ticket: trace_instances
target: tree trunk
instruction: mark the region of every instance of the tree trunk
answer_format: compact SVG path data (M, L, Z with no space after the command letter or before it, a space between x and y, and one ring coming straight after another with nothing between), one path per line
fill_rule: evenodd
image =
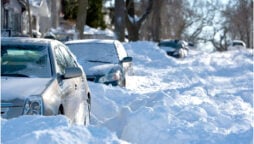
M115 0L115 19L114 17L115 32L116 36L119 41L124 41L125 37L125 17L124 19L125 14L124 10L125 8L125 4L124 0Z
M78 0L78 4L79 4L78 8L77 19L76 25L76 29L79 33L79 39L83 39L84 37L84 33L83 35L84 29L84 27L86 23L87 10L88 4L88 0Z
M128 30L128 39L131 41L138 41L139 39L139 32L140 28L141 24L140 26L137 22L133 23L132 24L131 20L128 20L126 26Z
M154 11L152 13L152 24L153 26L151 30L152 32L152 40L154 41L158 41L156 42L160 41L161 35L162 26L161 21L161 15L163 0L157 0L155 5L153 5L153 9Z
M52 26L53 28L57 28L59 25L59 20L60 14L61 4L60 2L62 1L58 0L52 0L51 3L51 20Z

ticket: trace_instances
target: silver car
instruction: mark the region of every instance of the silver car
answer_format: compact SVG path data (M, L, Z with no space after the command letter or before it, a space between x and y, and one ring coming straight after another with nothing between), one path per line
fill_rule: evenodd
M90 118L91 97L85 74L82 68L67 47L59 41L47 39L23 38L14 38L1 38L1 117L7 119L17 117L21 115L47 115L45 116L62 114L67 116L72 123L88 125Z

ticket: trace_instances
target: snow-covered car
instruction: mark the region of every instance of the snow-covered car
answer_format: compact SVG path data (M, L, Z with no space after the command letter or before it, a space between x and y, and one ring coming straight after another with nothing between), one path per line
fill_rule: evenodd
M240 40L233 40L228 47L228 50L236 50L245 49L246 47L246 46L245 42L244 42Z
M163 40L158 43L158 46L162 49L166 51L167 55L177 58L182 58L187 56L188 54L189 49L188 46L187 42L180 40Z
M88 125L90 118L90 111L91 103L90 92L83 69L78 63L75 57L63 43L55 40L46 39L24 38L11 37L9 38L1 38L1 117L7 119L17 117L23 115L55 115L62 114L68 117L72 123Z
M91 39L87 39L85 40L77 40L69 41L65 43L74 54L76 55L79 62L83 67L86 72L87 79L90 81L95 81L93 82L108 84L106 85L120 86L124 87L126 84L126 75L128 70L131 69L132 65L132 57L129 57L125 49L121 43L117 40L109 40Z

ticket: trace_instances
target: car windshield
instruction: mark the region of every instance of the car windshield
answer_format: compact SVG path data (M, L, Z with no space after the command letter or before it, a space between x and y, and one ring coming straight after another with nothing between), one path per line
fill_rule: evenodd
M1 76L25 77L50 77L51 75L51 69L49 59L48 51L47 47L43 46L31 45L23 45L25 44L19 45L3 45L2 43L1 48Z
M119 61L117 53L116 55L116 50L113 44L101 43L84 43L80 44L74 43L76 44L67 44L67 45L72 52L76 55L78 60L81 61L97 62L102 63L118 63Z

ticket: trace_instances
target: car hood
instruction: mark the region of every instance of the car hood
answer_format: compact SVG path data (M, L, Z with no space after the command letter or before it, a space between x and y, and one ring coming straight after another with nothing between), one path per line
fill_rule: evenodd
M88 76L95 75L104 75L108 73L109 73L110 70L116 68L120 66L117 64L113 64L109 63L111 64L99 63L90 62L86 62L82 64L81 64L85 71L86 75L90 75Z
M24 99L29 96L34 95L40 95L45 89L52 79L53 78L29 78L11 77L3 77L5 76L1 77L1 99L2 101L6 101L16 99Z

